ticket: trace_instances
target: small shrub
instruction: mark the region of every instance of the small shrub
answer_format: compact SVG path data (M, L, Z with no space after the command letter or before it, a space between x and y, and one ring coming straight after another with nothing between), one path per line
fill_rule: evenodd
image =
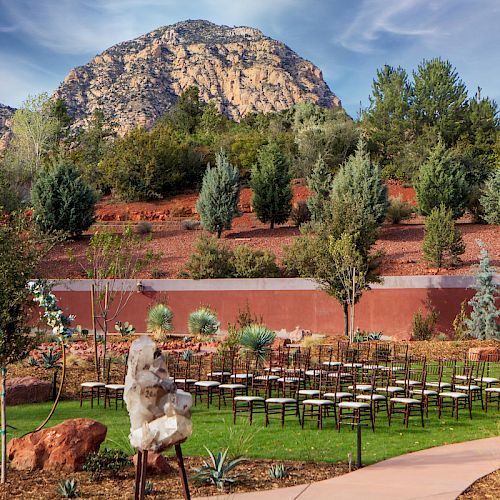
M198 230L202 227L200 221L196 220L185 220L183 221L182 222L182 228L185 230L190 230L188 231L194 230Z
M460 232L455 226L451 210L442 205L438 208L433 208L425 221L423 249L424 257L427 263L438 268L448 268L457 265L459 261L459 255L463 254L465 250L465 246Z
M154 279L161 279L166 277L168 273L165 271L158 268L153 268L151 271L151 277Z
M280 277L280 270L276 263L276 257L272 252L253 249L247 246L242 245L235 248L232 259L233 276L239 278L255 278L276 277Z
M452 323L454 334L454 340L468 340L472 338L469 333L466 321L467 321L467 315L465 307L467 302L463 301L461 304L460 310L457 314Z
M290 216L295 226L298 227L305 223L311 221L311 213L307 201L299 200L293 207L291 211Z
M436 324L438 319L438 314L437 310L433 307L429 300L426 305L428 312L427 316L423 316L421 312L416 312L413 317L412 336L413 340L421 341L430 340L434 337Z
M132 464L132 462L122 450L117 450L105 448L88 456L83 466L83 470L89 473L90 479L94 481L100 479L106 471L115 473L120 470Z
M133 334L136 330L134 326L128 322L124 322L118 321L115 324L115 329L122 337L126 337Z
M188 322L188 328L189 332L193 335L211 335L216 333L219 327L219 322L216 315L207 307L202 307L197 310L193 312L189 315Z
M144 491L145 495L151 495L153 492L154 494L154 484L151 480L147 480L145 484L145 488Z
M247 300L245 309L239 309L237 318L236 323L239 329L241 329L252 324L263 324L264 322L263 316L258 316L252 313L248 302Z
M153 226L150 222L146 221L139 221L135 228L135 232L140 235L149 235L151 234L153 230Z
M57 492L61 498L76 498L80 496L79 487L78 481L74 478L62 480L58 483Z
M192 340L192 337L190 336L184 336L183 338L183 342L188 343Z
M404 201L401 195L395 197L389 197L390 204L387 212L386 219L389 222L393 224L399 224L403 220L410 218L414 212L414 209L412 205Z
M263 325L253 324L243 328L240 333L240 344L245 351L256 358L258 364L262 364L270 355L271 349L276 336L274 332Z
M231 277L233 275L232 260L232 252L222 245L219 245L217 239L212 237L203 236L198 239L195 248L195 252L190 256L187 264L185 273L186 277L193 279L207 279Z
M269 467L268 471L269 477L274 480L281 480L286 478L290 475L289 474L287 467L283 464L273 464Z
M204 459L204 464L202 467L195 469L195 473L192 477L194 480L202 483L215 485L219 491L223 491L225 486L235 484L241 475L234 473L234 469L246 461L244 458L238 457L231 460L228 459L228 449L221 451L215 456L212 451L206 448L209 455L210 461Z
M172 325L173 313L169 307L163 304L156 304L149 309L148 313L147 322L147 326L148 330L153 334L155 338L159 338L172 330Z
M483 194L480 200L482 206L484 210L484 220L490 224L500 224L500 168L496 168L494 172L490 176L486 182Z

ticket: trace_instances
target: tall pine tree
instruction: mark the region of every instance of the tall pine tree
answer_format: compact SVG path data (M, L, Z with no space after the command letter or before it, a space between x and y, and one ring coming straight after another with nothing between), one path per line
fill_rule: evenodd
M500 340L500 329L496 319L500 316L500 311L497 309L496 302L499 296L498 291L499 286L493 282L496 269L490 265L489 254L483 243L478 241L480 248L480 256L478 270L476 276L476 282L473 287L477 292L468 304L473 308L469 319L465 321L471 335L481 340L492 339Z
M240 191L239 170L230 163L225 153L222 151L216 155L216 165L212 168L209 166L203 178L201 191L196 205L203 227L209 231L217 233L217 237L220 238L223 230L231 229L232 221L235 216L238 215L238 206Z
M271 229L273 229L275 224L281 224L287 222L291 209L292 191L290 183L291 179L288 162L277 144L271 143L260 148L257 159L257 163L253 166L251 176L250 184L253 191L252 204L258 219L264 223L270 222Z
M320 155L314 166L313 171L306 181L311 192L311 196L307 199L307 204L311 214L311 219L313 223L319 223L328 218L329 198L332 187L333 176L328 166L321 155Z

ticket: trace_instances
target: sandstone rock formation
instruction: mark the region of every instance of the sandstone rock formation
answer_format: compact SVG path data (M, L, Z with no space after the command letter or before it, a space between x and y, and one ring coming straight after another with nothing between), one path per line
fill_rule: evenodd
M7 379L6 394L6 401L7 405L12 405L43 402L50 400L51 395L51 384L49 381L43 380L33 377L16 377L18 378Z
M0 151L6 147L8 141L10 136L9 123L10 119L15 112L15 109L0 103Z
M32 433L20 438L14 438L8 444L7 452L11 468L18 470L34 470L38 469L71 472L80 470L88 455L99 450L100 445L106 437L107 429L102 423L89 419L80 418L67 420L58 425Z
M286 45L270 38L254 28L221 26L205 21L186 21L158 29L133 40L115 45L94 58L86 65L74 68L55 92L55 96L64 99L78 126L85 126L95 110L102 110L107 118L116 122L120 133L139 125L149 126L170 107L184 90L193 85L198 87L202 101L214 100L221 111L236 120L251 112L268 112L286 109L296 103L306 101L327 107L340 106L340 101L331 91L323 79L321 71L312 63L300 57Z
M172 472L173 470L168 461L164 456L158 453L152 452L148 452L147 459L147 475L164 475ZM133 458L133 462L136 467L137 465L138 455L136 454Z

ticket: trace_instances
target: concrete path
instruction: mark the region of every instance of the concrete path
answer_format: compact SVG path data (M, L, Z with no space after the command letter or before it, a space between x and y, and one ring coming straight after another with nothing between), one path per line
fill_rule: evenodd
M253 499L260 500L406 500L428 499L453 500L478 479L500 468L500 437L496 437L428 449L386 460L340 477L311 484L261 492L227 495L206 498L245 500Z

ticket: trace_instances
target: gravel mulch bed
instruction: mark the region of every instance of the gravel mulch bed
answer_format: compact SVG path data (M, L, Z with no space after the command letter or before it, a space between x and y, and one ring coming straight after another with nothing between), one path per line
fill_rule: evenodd
M458 497L458 500L497 500L500 496L500 468L494 472L480 479L474 483L464 492Z

